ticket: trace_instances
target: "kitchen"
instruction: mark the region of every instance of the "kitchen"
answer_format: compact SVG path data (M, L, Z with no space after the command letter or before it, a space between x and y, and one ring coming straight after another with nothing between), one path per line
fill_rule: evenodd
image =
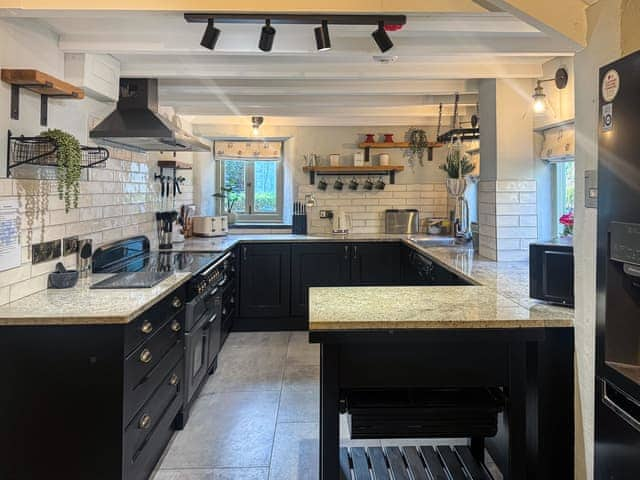
M624 141L634 99L625 87L637 68L636 56L599 70L640 47L631 24L638 12L632 1L570 2L562 20L516 1L448 2L436 5L369 8L351 4L315 12L276 2L260 7L239 4L234 12L212 7L196 12L184 5L164 11L99 3L82 12L62 1L45 8L27 0L0 4L0 131L0 151L7 152L0 188L5 235L0 260L0 342L8 395L3 395L2 478L384 478L635 478L637 384L634 375L634 325L619 321L637 310L636 213L627 207L637 191L637 168ZM596 220L612 238L596 237Z

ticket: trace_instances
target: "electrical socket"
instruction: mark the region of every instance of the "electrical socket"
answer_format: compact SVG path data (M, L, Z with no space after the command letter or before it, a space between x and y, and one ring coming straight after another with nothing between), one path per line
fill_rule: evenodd
M319 215L320 213L320 218L330 219L333 218L333 211L331 210L320 210Z

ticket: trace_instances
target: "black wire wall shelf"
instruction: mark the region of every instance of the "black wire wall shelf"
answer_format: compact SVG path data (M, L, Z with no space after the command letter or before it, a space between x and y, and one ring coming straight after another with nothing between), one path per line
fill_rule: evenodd
M8 134L7 157L7 168L6 173L9 178L13 168L23 165L27 165L53 167L57 167L57 151L58 147L55 140L42 136L35 136L31 137L21 136L13 136L10 130ZM106 167L106 162L109 158L109 151L103 147L95 147L81 146L82 155L81 164L81 168L102 168Z
M474 127L472 128L458 128L450 130L442 134L437 137L437 141L443 143L449 143L453 139L459 139L461 142L477 140L480 138L480 131L479 127Z

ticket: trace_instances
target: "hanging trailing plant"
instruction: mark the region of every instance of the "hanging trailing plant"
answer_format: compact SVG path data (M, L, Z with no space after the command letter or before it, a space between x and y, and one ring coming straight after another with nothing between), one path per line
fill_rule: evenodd
M429 146L425 130L417 128L410 128L405 135L405 139L409 146L405 153L405 157L407 157L409 164L413 167L415 160L417 159L422 167L423 165L424 150Z
M439 166L439 168L447 173L449 178L455 179L462 178L471 173L475 168L475 164L469 160L468 156L462 151L462 143L454 140L449 147L445 163Z
M78 208L79 183L81 172L82 151L79 141L72 135L58 129L51 129L41 133L41 135L50 139L56 143L58 192L61 199L64 198L65 204L65 210L68 214L70 208Z

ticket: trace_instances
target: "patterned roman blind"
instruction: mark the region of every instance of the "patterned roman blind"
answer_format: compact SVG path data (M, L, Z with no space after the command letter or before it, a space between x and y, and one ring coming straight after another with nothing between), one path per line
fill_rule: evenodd
M256 141L216 141L214 145L215 154L217 159L238 159L247 161L256 160L280 160L282 151L282 142Z

